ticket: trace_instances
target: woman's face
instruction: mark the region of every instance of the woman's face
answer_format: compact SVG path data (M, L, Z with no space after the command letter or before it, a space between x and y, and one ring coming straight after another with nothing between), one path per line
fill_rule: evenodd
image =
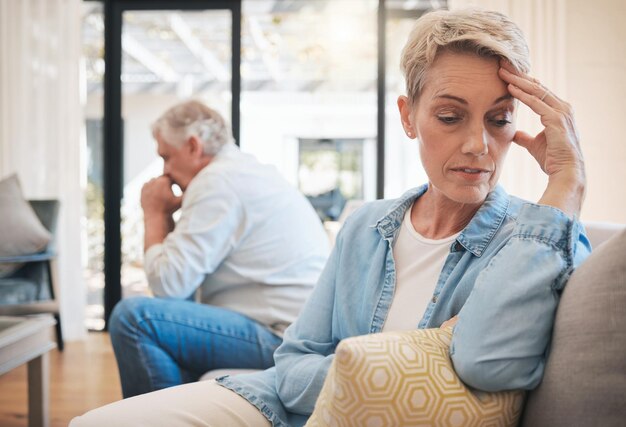
M499 62L495 59L482 58L471 54L445 52L440 54L426 73L424 86L418 100L412 105L406 97L400 97L398 101L403 125L409 137L417 137L422 163L429 178L430 188L437 195L458 203L469 204L481 204L497 183L507 151L515 133L514 115L515 103L505 84L498 76Z

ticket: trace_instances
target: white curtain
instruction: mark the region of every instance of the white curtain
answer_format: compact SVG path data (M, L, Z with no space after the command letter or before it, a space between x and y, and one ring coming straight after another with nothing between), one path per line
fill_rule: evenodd
M60 200L61 208L58 226L58 271L62 326L67 340L82 338L85 334L84 321L85 291L81 263L81 224L82 194L80 176L81 139L83 122L79 92L79 71L81 40L81 27L80 0L0 0L0 178L17 172L26 198L56 198Z
M548 88L564 99L568 99L566 91L567 87L565 75L566 59L566 0L449 0L450 9L474 7L502 12L511 18L523 31L529 46L531 57L531 74L538 79ZM547 179L533 158L523 148L513 145L501 177L501 182L509 193L536 202L545 190ZM537 115L524 106L518 114L518 128L534 135L542 129Z

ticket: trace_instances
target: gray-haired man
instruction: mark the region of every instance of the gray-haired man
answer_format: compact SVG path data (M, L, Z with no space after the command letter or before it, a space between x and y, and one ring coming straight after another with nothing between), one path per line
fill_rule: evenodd
M242 153L234 143L223 118L215 111L196 101L190 101L170 108L153 124L153 135L164 163L164 174L145 184L141 197L145 226L145 269L152 292L159 298L129 298L117 305L111 316L110 333L119 367L124 398L196 380L207 370L222 368L250 368L263 369L273 365L273 351L281 342L281 331L294 320L317 280L328 254L328 240L317 216L307 200L281 177L274 167L261 164L252 156ZM184 191L182 197L175 196L170 188L174 182ZM201 304L187 301L198 290ZM175 224L171 214L181 208L180 218Z

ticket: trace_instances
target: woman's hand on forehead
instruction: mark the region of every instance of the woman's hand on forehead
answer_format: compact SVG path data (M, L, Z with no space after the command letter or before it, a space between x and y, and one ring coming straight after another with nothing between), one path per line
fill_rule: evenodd
M517 99L526 105L539 116L544 129L534 137L523 131L517 131L512 141L527 149L532 156L536 159L542 169L549 177L548 187L539 203L554 206L571 215L579 214L584 194L585 181L584 164L579 142L579 137L575 124L572 107L543 85L536 79L518 71L507 61L501 59L500 64L499 75L508 85L509 92Z

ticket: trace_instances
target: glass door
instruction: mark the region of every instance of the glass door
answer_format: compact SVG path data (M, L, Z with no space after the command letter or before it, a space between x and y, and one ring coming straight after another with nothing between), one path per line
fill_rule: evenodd
M111 0L104 3L104 38L106 71L104 75L104 120L103 124L104 144L104 276L105 280L103 317L106 322L116 303L123 297L150 294L143 270L143 214L140 204L140 192L144 183L162 173L163 164L156 151L156 144L151 135L151 124L168 108L187 99L197 99L217 110L233 124L233 135L237 140L239 133L239 77L241 2L232 0L165 0L148 2L136 0Z
M124 149L123 186L121 209L121 226L122 260L121 276L122 296L149 294L148 286L143 269L143 214L140 204L140 194L143 184L152 178L162 174L163 163L156 151L156 144L151 135L151 124L169 107L188 99L197 99L217 110L230 122L231 118L231 58L232 18L230 10L181 11L173 10L163 11L149 10L145 11L124 11L122 17L122 108Z
M249 0L243 2L242 49L241 148L265 163L273 164L285 178L305 194L314 205L323 220L335 220L346 201L351 199L372 200L376 198L377 80L377 16L378 0L302 0L287 2L272 0Z

